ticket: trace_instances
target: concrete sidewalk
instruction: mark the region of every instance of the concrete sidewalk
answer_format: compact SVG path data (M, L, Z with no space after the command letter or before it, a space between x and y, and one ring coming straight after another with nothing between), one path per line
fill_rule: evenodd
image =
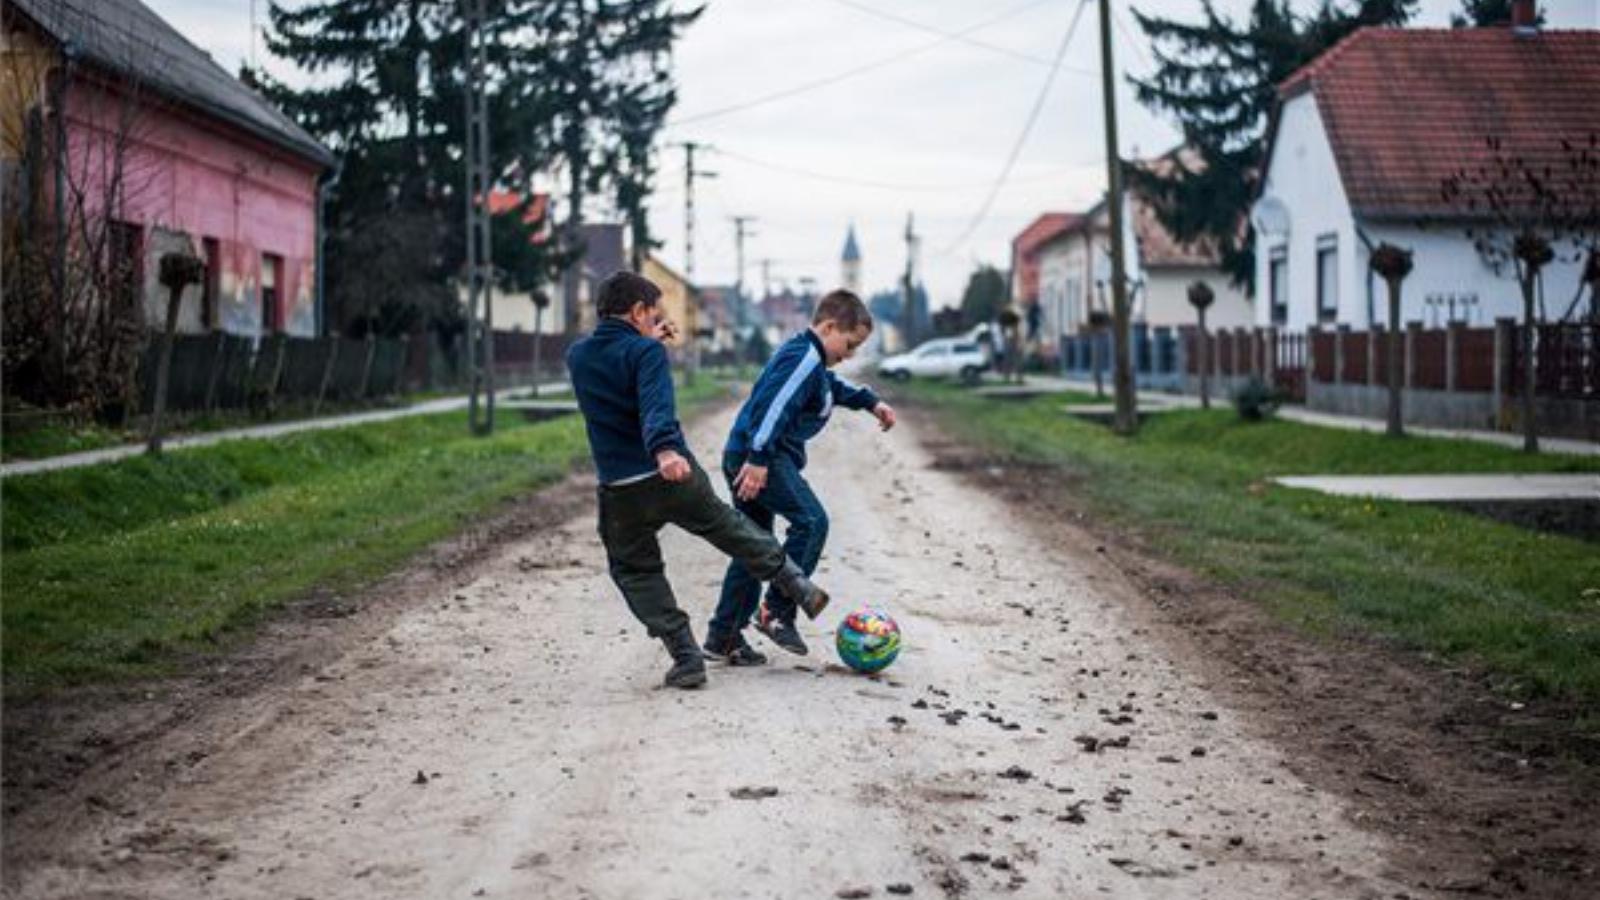
M1287 487L1308 489L1334 495L1378 498L1408 502L1577 501L1600 502L1600 474L1576 473L1536 473L1530 474L1343 476L1298 476L1274 478L1274 482Z
M1317 426L1380 433L1385 430L1385 422L1381 420L1312 411L1294 406L1280 407L1278 416L1284 419ZM1483 442L1519 450L1522 445L1522 435L1492 431L1407 426L1406 431L1411 435ZM1600 443L1568 438L1540 437L1540 452L1600 457ZM1189 408L1199 408L1199 398L1193 396L1144 391L1140 391L1137 398L1141 406ZM1052 390L1093 392L1093 382L1050 376L1028 375L1027 387L1045 387ZM1230 401L1225 397L1214 397L1213 406L1227 406ZM1111 395L1109 380L1105 391L1108 399Z
M338 415L173 437L163 440L163 452L174 452L236 440L274 438L302 432L339 428L465 409L470 399L465 395L428 401L401 408ZM137 456L147 451L143 442L33 460L23 460L0 465L0 477L10 477L103 464ZM538 385L539 396L567 393L571 388L564 381ZM527 386L497 392L497 407L509 401L511 397L527 392Z

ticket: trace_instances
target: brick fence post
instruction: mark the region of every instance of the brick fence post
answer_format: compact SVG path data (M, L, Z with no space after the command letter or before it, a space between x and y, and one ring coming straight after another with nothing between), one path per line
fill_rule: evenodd
M1505 401L1510 392L1509 380L1512 374L1515 333L1515 320L1510 318L1496 318L1494 334L1492 408L1496 423L1503 427L1507 420L1505 409Z
M1417 352L1422 325L1421 321L1412 321L1407 323L1403 350L1404 356L1403 363L1404 379L1403 383L1405 388L1409 390L1414 389L1416 384Z
M1445 356L1445 391L1452 393L1457 391L1459 358L1459 344L1461 328L1461 322L1453 321L1447 324L1446 333Z
M1342 385L1344 381L1345 357L1345 341L1350 329L1348 324L1338 324L1333 332L1334 354L1334 371L1333 384Z

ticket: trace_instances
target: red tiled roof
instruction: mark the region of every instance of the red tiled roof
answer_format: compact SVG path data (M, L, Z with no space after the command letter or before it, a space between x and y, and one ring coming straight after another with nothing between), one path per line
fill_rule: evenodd
M1376 218L1433 217L1460 213L1441 199L1441 181L1462 169L1476 167L1492 159L1485 141L1492 136L1501 139L1504 152L1523 157L1531 166L1564 165L1559 139L1584 139L1600 130L1600 30L1546 30L1521 37L1508 28L1406 29L1373 27L1357 31L1294 74L1279 87L1282 102L1309 90L1315 97L1349 200L1357 213Z
M1039 293L1038 281L1039 275L1036 253L1043 245L1078 226L1083 216L1071 213L1044 213L1039 216L1013 239L1013 256L1019 294L1018 299L1025 303L1036 301Z

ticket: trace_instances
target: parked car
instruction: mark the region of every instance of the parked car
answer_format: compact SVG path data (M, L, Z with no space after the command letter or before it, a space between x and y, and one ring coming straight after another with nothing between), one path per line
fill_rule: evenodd
M958 377L967 382L974 382L989 366L989 359L979 343L963 338L942 338L928 341L908 352L884 359L878 366L879 373L892 379L905 380L913 376L930 377Z

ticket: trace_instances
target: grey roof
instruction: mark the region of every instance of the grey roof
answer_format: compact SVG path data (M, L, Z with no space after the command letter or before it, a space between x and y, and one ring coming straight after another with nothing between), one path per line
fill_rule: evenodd
M139 0L6 0L63 47L70 47L79 58L116 75L136 79L172 99L198 109L323 166L331 166L336 160L330 151L260 95L234 77Z
M580 229L580 238L584 241L585 249L583 263L595 279L603 279L628 266L624 245L624 228L622 224L608 223L583 224Z
M861 256L857 241L853 223L849 227L845 244L842 253L842 261L846 262L859 261Z

